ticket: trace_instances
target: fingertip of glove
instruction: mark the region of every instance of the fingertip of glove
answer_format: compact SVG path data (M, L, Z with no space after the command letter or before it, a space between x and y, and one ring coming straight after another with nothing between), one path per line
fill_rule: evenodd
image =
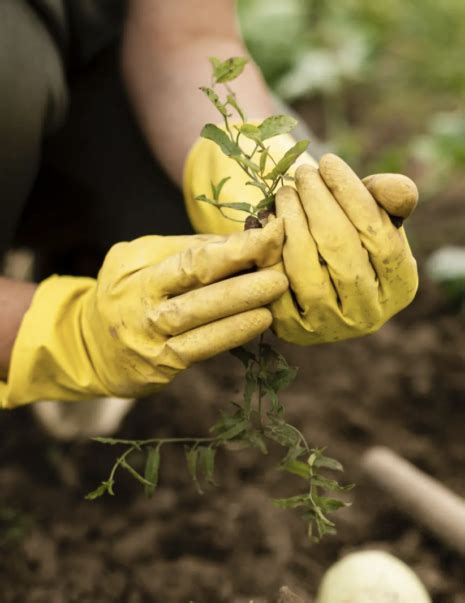
M279 272L271 269L269 269L262 273L268 275L267 279L269 279L269 287L272 291L274 300L281 296L284 292L288 290L289 286L289 281L287 277L283 272Z
M409 177L399 174L385 173L387 174L375 174L363 179L364 184L379 203L392 215L406 219L412 214L415 209L418 202L419 195L417 186Z
M296 169L295 176L296 181L298 182L303 179L313 175L318 172L317 168L309 164L302 164Z
M259 308L246 313L249 315L250 319L258 334L264 331L270 327L272 323L273 319L272 313L269 309L265 308Z
M350 167L338 156L333 153L325 153L321 158L319 162L319 170L325 181L331 180L335 179L342 174L347 173L347 169L348 170L352 171Z
M283 186L277 191L276 196L276 202L279 203L286 200L287 199L296 195L296 191L293 187L289 186ZM298 170L300 169L299 167Z
M277 218L268 222L263 229L259 229L258 232L261 232L263 237L265 238L267 242L275 241L277 245L282 246L284 239L284 223L281 217L277 217Z

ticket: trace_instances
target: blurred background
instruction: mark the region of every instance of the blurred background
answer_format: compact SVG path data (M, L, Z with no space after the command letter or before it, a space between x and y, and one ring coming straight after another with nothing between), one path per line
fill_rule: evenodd
M463 169L465 162L465 71L463 64L465 37L465 5L459 0L432 1L428 0L393 0L387 3L376 3L369 0L350 0L341 4L315 0L239 0L241 27L250 52L261 68L270 86L283 99L294 104L318 135L357 168L365 172L386 171L408 171L416 176L424 200L432 196Z
M282 351L301 371L296 383L284 398L289 420L298 426L316 446L328 446L328 453L344 462L347 481L356 483L353 506L337 515L338 535L310 548L303 523L292 513L275 510L269 499L292 490L293 484L274 470L277 456L260 457L252 451L220 456L219 488L202 498L195 493L184 467L183 451L172 450L161 472L161 485L155 499L146 501L138 485L121 476L117 496L88 503L82 497L108 475L115 449L84 441L58 443L41 430L27 408L1 415L0 520L0 599L2 603L141 602L188 603L273 603L281 584L287 584L308 603L314 597L323 572L343 554L354 549L374 547L389 551L407 562L423 580L436 603L465 603L463 559L405 515L365 477L359 459L368 446L387 445L463 497L465 493L465 329L464 321L465 247L465 3L460 0L392 0L383 3L370 0L239 0L240 24L249 49L275 93L298 112L324 147L342 155L361 176L380 171L403 171L417 182L422 203L406 227L420 267L421 287L415 303L370 338L301 350L282 345ZM141 401L119 430L119 437L184 436L206 432L217 416L218 401L233 398L240 388L241 370L227 357L220 357L189 370L154 400Z

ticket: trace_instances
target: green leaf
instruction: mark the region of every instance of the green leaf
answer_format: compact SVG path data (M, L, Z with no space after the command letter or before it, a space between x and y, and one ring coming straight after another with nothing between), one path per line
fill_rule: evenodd
M200 87L200 89L211 102L220 113L224 117L228 117L229 115L225 104L221 102L220 98L212 88L206 87Z
M234 402L230 402L238 409L235 414L231 415L223 411L220 411L222 417L211 427L209 431L213 433L217 433L224 431L228 429L234 425L236 425L237 421L243 418L243 407Z
M220 202L214 199L209 198L204 195L199 195L195 197L196 202L197 201L205 202L214 206L220 209L228 208L237 210L245 212L254 215L254 206L248 203L240 202L236 203L232 202L230 203L226 203Z
M233 209L245 212L253 215L255 213L255 209L253 205L248 203L242 202L236 202L226 203L220 202L219 204L218 202L218 207L222 208L226 208Z
M275 372L268 378L268 382L275 392L279 392L287 387L295 380L298 370L296 367L290 367L288 368L281 369Z
M252 124L244 123L238 128L239 132L247 138L259 143L261 142L261 135L258 127Z
M252 186L257 188L260 189L263 194L267 196L268 188L263 182L257 181L247 181L245 184L248 186Z
M258 174L259 172L259 168L258 164L257 164L243 155L239 157L234 156L233 159L240 165L244 165L254 172L254 174Z
M279 405L279 399L277 394L273 387L271 387L268 383L265 376L259 379L259 382L265 395L269 398L271 405L271 413L273 414L276 410Z
M263 174L266 167L266 162L269 155L269 148L268 148L261 150L260 157L259 166L260 170L260 174Z
M327 491L337 492L338 491L349 491L355 487L351 484L347 485L341 485L335 480L330 479L326 478L321 475L317 475L312 478L312 483L316 486L320 487Z
M287 361L283 355L268 344L262 343L260 346L261 355L267 365L274 365L280 369L285 369L289 368Z
M229 440L233 439L242 434L243 434L247 427L248 421L243 419L239 419L228 429L217 434L220 439L225 440Z
M196 195L195 200L209 203L213 205L218 206L218 201L214 199L210 199L210 198L203 194L199 195Z
M351 503L332 498L328 497L318 497L318 503L322 509L326 513L331 513L336 511L344 507L350 506Z
M255 354L251 352L242 346L238 347L230 350L230 354L239 360L243 365L246 369L253 362L257 360Z
M289 448L287 452L285 457L282 459L281 463L285 463L292 460L296 460L302 456L305 451L306 453L306 449L301 446L299 442L298 444L294 446Z
M245 376L245 383L243 397L247 410L249 410L253 395L257 389L258 385L257 379L254 373L250 369Z
M288 150L285 154L278 162L274 168L266 176L265 174L265 179L269 179L274 180L281 176L285 175L289 168L292 166L299 156L303 154L307 149L309 144L309 140L301 140L295 144L292 148Z
M137 471L124 459L122 459L120 463L121 467L122 467L128 471L132 477L141 483L142 485L150 487L153 485L151 482L146 479Z
M298 122L292 117L285 115L278 115L269 117L262 122L258 127L261 142L262 141L269 139L278 135L289 133L295 128Z
M260 450L263 454L267 454L268 450L264 439L260 432L256 430L252 430L247 433L247 440L251 446Z
M224 154L230 157L240 157L242 154L240 147L228 137L227 133L214 124L209 123L204 126L201 132L201 136L214 142L219 146Z
M214 477L215 457L216 453L216 449L209 446L202 446L198 448L199 452L199 464L205 476L206 481L212 485L216 485Z
M88 493L85 497L86 500L94 500L102 496L107 493L114 496L113 486L114 484L114 480L107 480L109 481L104 481L94 490Z
M343 472L343 467L341 463L335 459L321 455L321 456L314 461L314 466L320 468L326 468L331 470Z
M222 61L218 58L214 56L212 56L208 58L214 70L218 68L222 63Z
M190 448L186 446L185 448L185 452L188 470L191 477L199 494L204 494L200 486L197 475L198 462L199 456L199 452L198 447L194 446Z
M220 180L220 182L216 185L215 186L213 182L211 182L211 186L213 198L215 200L219 200L219 197L223 188L227 181L231 179L231 178L232 177L228 176Z
M315 463L322 455L322 450L324 449L314 449L309 456L307 462L310 467L313 467Z
M284 461L280 464L280 468L290 473L298 476L304 479L310 479L311 475L311 469L307 463L301 461L295 460L287 460L289 461Z
M155 447L150 447L148 452L147 457L145 468L144 476L147 481L151 483L151 485L146 485L145 490L146 496L150 498L152 497L158 484L159 469L160 463L160 447L159 446Z
M224 61L222 61L216 57L209 57L213 68L213 77L216 83L223 83L231 81L237 78L243 71L248 61L243 57L232 57Z
M329 520L329 519L314 512L308 511L303 514L304 519L309 522L309 536L310 540L314 542L318 542L326 535L331 534L335 534L335 524ZM317 536L313 535L313 526L316 526L317 530Z
M256 206L256 210L264 209L268 209L272 207L274 205L275 201L275 195L270 195L261 200Z
M268 415L271 424L267 427L267 436L282 446L290 448L294 448L300 443L300 436L293 428L282 420L275 420L277 419L269 414Z
M308 502L308 495L298 495L286 498L278 499L274 499L273 503L276 507L284 509L293 509L304 506L307 506Z
M245 122L246 118L244 113L242 109L239 105L234 94L229 94L227 97L227 103L233 107L236 111L240 117L243 122Z

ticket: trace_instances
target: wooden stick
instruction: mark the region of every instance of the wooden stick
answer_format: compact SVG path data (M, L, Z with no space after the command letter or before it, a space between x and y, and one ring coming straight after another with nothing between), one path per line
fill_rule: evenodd
M421 471L388 448L382 447L375 447L368 450L363 456L361 462L363 470L373 481L392 497L401 510L410 515L415 521L424 526L433 533L445 544L459 552L465 555L465 500L454 493L439 482Z
M290 590L287 586L280 587L279 595L277 603L305 603L302 599Z

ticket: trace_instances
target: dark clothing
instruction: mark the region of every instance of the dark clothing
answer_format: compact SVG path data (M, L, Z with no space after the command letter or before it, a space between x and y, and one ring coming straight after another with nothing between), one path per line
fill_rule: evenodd
M88 62L120 35L125 16L127 1L123 0L28 0L43 20L63 55L64 60L71 65L81 65Z
M192 232L180 192L167 178L149 151L131 113L120 77L118 39L124 19L125 0L0 0L0 263L5 252L13 246L27 246L35 252L37 280L54 272L81 275L94 275L111 245L122 240L129 240L148 234L184 234Z
M180 234L192 232L185 212L181 194L169 181L151 155L132 117L120 78L117 41L104 50L93 50L85 64L66 72L55 36L42 17L26 0L0 0L0 256L13 245L32 247L38 259L37 277L42 278L53 272L94 275L110 246L121 240L128 240L147 234ZM42 0L50 9L61 10L59 0ZM96 3L70 0L67 4L91 5Z

